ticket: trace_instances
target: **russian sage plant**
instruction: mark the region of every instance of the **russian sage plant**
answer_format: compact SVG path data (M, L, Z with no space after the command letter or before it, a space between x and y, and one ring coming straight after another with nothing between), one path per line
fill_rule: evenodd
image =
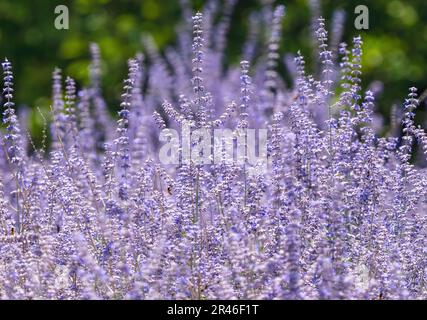
M313 20L316 63L314 74L308 72L303 54L299 52L282 56L279 50L285 7L268 4L250 16L250 30L242 51L242 63L224 68L224 53L234 0L227 0L223 16L217 19L219 7L211 4L184 22L177 36L177 45L160 53L150 37L143 38L143 52L130 59L117 117L110 117L101 86L101 52L97 44L91 44L90 85L82 88L70 77L63 77L60 69L54 69L50 128L43 131L43 146L38 149L27 132L26 124L19 121L15 108L12 63L5 59L3 63L3 130L1 134L0 175L0 299L427 299L427 174L412 156L416 152L427 155L427 134L413 121L418 104L416 88L410 88L400 112L394 111L390 133L378 130L378 115L375 111L375 92L363 91L361 82L363 43L359 35L350 44L340 43L344 13L338 10L334 16L331 38L324 18ZM292 80L289 86L277 70L283 62ZM262 151L261 132L266 129L266 149ZM175 161L161 162L161 154L171 156ZM169 152L161 153L165 143L171 145ZM207 148L199 148L203 139L209 143ZM233 158L236 143L241 153ZM184 12L188 16L189 9L183 0ZM249 161L256 151L258 161ZM52 142L47 147L48 132Z

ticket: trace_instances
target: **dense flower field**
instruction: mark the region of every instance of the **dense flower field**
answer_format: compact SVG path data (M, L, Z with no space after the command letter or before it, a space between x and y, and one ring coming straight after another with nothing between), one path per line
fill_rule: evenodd
M1 299L380 299L427 298L426 270L427 230L426 218L427 174L410 160L414 148L427 152L427 135L413 123L418 102L416 88L410 88L401 110L394 110L390 133L381 132L375 112L375 90L363 92L361 82L362 38L356 36L350 46L340 41L342 19L336 19L329 38L324 19L318 18L313 35L317 44L318 69L314 76L306 72L303 54L283 57L278 52L285 7L268 7L253 15L240 65L224 68L223 56L231 16L225 14L214 24L214 8L208 7L188 20L179 31L177 45L160 54L150 38L144 39L144 53L128 60L129 74L124 86L117 122L109 116L102 92L101 52L96 44L91 44L90 86L77 89L73 78L62 76L60 68L53 72L51 116L47 115L42 148L36 146L14 108L12 63L3 61L3 119L5 130L1 133L0 176L0 293ZM179 131L183 123L191 123L191 130L220 128L237 129L268 129L266 150L267 168L226 159L208 164L191 161L165 165L159 160L160 134L172 129ZM292 85L283 80L276 68L283 63L288 67Z

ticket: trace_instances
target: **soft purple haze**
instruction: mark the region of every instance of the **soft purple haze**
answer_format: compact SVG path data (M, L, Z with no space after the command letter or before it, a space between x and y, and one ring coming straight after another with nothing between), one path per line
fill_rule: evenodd
M12 63L4 60L3 119L6 129L1 133L0 174L0 299L412 299L426 299L427 228L426 217L427 176L425 170L410 162L415 145L427 153L427 135L413 121L418 102L416 88L410 88L401 113L395 112L390 132L379 135L376 121L374 93L361 90L362 38L355 37L352 44L339 44L343 19L337 19L329 38L324 19L318 18L315 32L319 70L316 75L307 74L303 54L281 57L278 51L285 8L267 6L250 22L267 25L264 44L251 32L243 49L241 64L223 70L223 52L229 21L227 16L213 25L214 7L198 13L179 30L177 46L160 54L150 38L144 40L146 56L139 54L128 61L129 72L124 84L118 120L111 118L102 94L101 52L95 43L91 45L90 87L80 88L58 68L53 72L52 115L43 136L50 134L52 142L38 150L16 115L13 102ZM179 129L182 121L193 121L194 128L268 128L268 172L226 161L210 165L187 164L163 166L158 160L160 130L166 128ZM293 76L291 88L287 86L276 69L283 58ZM256 49L262 56L255 60Z

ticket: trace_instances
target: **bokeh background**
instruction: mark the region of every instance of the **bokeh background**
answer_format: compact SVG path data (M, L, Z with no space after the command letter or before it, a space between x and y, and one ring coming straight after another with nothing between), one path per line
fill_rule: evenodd
M139 51L144 51L141 39L144 34L151 34L160 50L174 44L177 24L182 20L179 0L78 0L71 1L35 0L0 0L0 56L7 57L13 62L15 74L15 100L18 106L27 105L32 111L36 106L47 110L50 104L51 74L55 66L62 68L65 74L74 77L81 86L88 84L89 42L98 42L102 52L104 77L102 84L106 98L112 112L118 108L122 81L127 72L126 60ZM409 86L417 86L421 94L427 87L427 0L395 0L353 1L322 0L320 10L330 27L334 10L341 8L347 13L343 40L350 42L354 35L362 34L364 42L363 71L364 86L369 86L375 79L383 82L383 91L379 98L379 110L387 117L393 104L401 104ZM307 58L309 66L312 55L312 43L310 39L311 17L309 0L275 1L286 5L286 15L284 20L281 53L295 53L300 49ZM239 0L232 16L232 24L228 37L229 45L226 50L226 63L237 63L248 27L248 17L251 12L260 8L261 0ZM359 31L354 28L354 8L360 4L368 5L370 15L370 29L365 31ZM70 30L58 30L54 28L54 8L61 4L68 5L70 17ZM194 10L200 9L206 1L200 0L190 1ZM37 114L33 111L33 122L37 120Z

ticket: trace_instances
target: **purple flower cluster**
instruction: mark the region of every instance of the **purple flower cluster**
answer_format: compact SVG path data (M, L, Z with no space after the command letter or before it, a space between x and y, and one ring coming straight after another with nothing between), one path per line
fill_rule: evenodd
M414 121L418 90L410 88L399 119L395 111L391 133L379 135L374 92L362 92L361 78L362 38L355 37L352 44L339 43L344 15L337 13L330 41L324 18L319 18L314 24L318 70L312 75L307 71L302 53L282 58L279 49L285 7L268 4L250 18L252 26L243 49L241 64L223 69L223 50L235 0L226 2L227 13L215 24L219 8L211 5L184 23L177 37L177 45L160 54L150 37L144 39L146 56L139 54L128 61L129 74L124 84L117 120L109 117L101 86L101 51L95 43L91 45L90 85L81 89L70 76L63 79L60 68L54 71L50 130L43 131L43 147L38 149L29 134L25 134L14 110L12 64L4 60L2 151L0 155L0 299L427 299L427 174L411 160L416 147L427 155L427 134ZM189 124L189 130L222 128L231 130L236 140L241 128L268 128L267 170L246 162L242 165L222 158L213 164L183 162L179 165L164 165L157 159L162 144L159 140L161 129L179 129L183 123ZM276 69L283 61L292 76L292 86L288 86ZM50 132L52 144L46 147L46 132Z

